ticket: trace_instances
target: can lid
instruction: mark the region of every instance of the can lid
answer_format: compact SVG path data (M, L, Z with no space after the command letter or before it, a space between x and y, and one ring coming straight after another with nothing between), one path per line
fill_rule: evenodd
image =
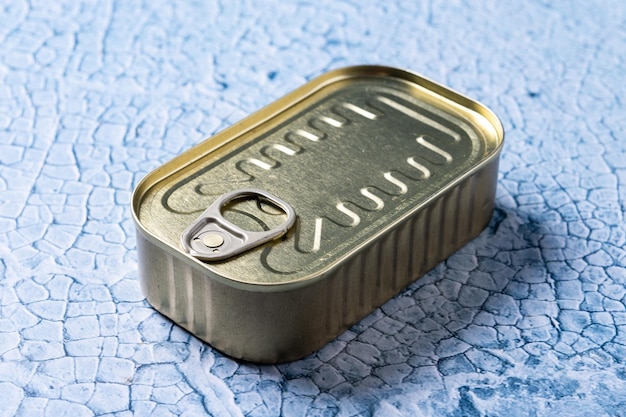
M204 267L213 276L230 282L267 286L311 283L392 231L442 196L456 190L446 201L456 223L450 226L462 233L471 222L472 212L457 211L461 201L478 201L483 183L495 175L493 170L481 177L477 183L462 189L455 188L498 159L503 140L502 127L496 116L482 105L415 74L384 67L351 67L326 74L165 164L142 182L133 196L133 208L140 230L166 248L169 253L209 261L193 267ZM225 195L250 188L267 191L289 202L297 216L294 223L285 220L290 211L278 204L248 196L219 209L197 216ZM286 227L292 229L280 240L268 232ZM238 230L223 222L224 218L238 226ZM261 235L242 233L242 229ZM476 203L478 209L489 206Z
M250 188L236 190L224 194L212 204L191 224L184 230L181 236L181 244L187 253L203 261L217 261L226 259L285 235L294 224L296 219L295 211L287 202L265 191L259 189ZM222 212L223 207L234 200L251 197L268 202L283 210L287 217L283 223L270 230L259 232L246 230L225 219Z

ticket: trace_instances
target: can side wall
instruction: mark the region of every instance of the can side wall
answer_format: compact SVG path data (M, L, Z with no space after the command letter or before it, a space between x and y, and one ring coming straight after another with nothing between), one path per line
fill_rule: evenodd
M320 348L389 299L480 233L491 218L495 196L498 162L496 157L381 237L366 245L341 264L307 286L291 289L277 285L275 291L255 291L229 285L210 276L206 270L195 268L183 260L185 255L177 252L171 253L151 242L138 231L137 236L141 286L149 302L160 312L217 349L233 357L254 362L273 363L298 359Z
M333 337L328 336L327 324L321 315L328 311L326 293L329 281L323 279L310 286L288 291L258 292L227 285L207 275L205 271L194 268L180 258L184 255L168 253L138 233L137 239L140 264L140 279L142 291L154 308L193 334L229 356L254 362L273 363L294 360L314 351Z

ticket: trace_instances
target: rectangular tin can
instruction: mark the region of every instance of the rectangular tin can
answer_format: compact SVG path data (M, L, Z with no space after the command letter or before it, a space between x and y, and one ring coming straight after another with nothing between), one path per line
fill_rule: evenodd
M505 135L497 117L483 105L421 76L394 68L375 66L357 66L330 71L198 145L148 174L136 187L131 203L137 234L138 258L141 287L151 306L190 332L232 357L259 363L274 363L298 359L318 349L375 309L481 232L490 220L494 204L499 156ZM238 230L257 236L239 253L212 260L197 255L189 246L208 250L207 257L249 237ZM221 197L240 188L249 192L229 200ZM261 239L265 234L283 228L277 237ZM224 219L218 221L208 215L207 206ZM208 227L218 227L218 232L205 232ZM277 203L279 198L291 211ZM267 191L269 197L254 194ZM197 237L184 238L193 231ZM218 199L224 203L215 210Z

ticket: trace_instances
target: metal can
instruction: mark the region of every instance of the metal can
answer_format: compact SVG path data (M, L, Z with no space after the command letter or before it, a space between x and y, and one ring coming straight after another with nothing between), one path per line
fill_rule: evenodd
M494 204L498 164L504 136L500 120L483 105L411 72L382 66L355 66L328 72L179 156L147 175L133 191L132 209L137 231L138 258L141 287L149 302L170 319L229 356L255 362L272 363L297 359L317 350L479 234L490 219Z

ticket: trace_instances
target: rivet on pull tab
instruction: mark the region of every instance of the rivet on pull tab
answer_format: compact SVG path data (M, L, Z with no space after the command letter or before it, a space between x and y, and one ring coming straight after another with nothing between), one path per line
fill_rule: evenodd
M229 258L282 236L292 227L296 219L295 211L288 203L262 190L261 189L240 189L225 194L220 197L204 211L200 217L184 230L181 236L181 242L184 249L191 255L203 261L217 261ZM223 218L222 208L232 201L247 197L255 197L269 202L282 209L287 216L286 220L276 228L267 231L259 232L247 231Z

